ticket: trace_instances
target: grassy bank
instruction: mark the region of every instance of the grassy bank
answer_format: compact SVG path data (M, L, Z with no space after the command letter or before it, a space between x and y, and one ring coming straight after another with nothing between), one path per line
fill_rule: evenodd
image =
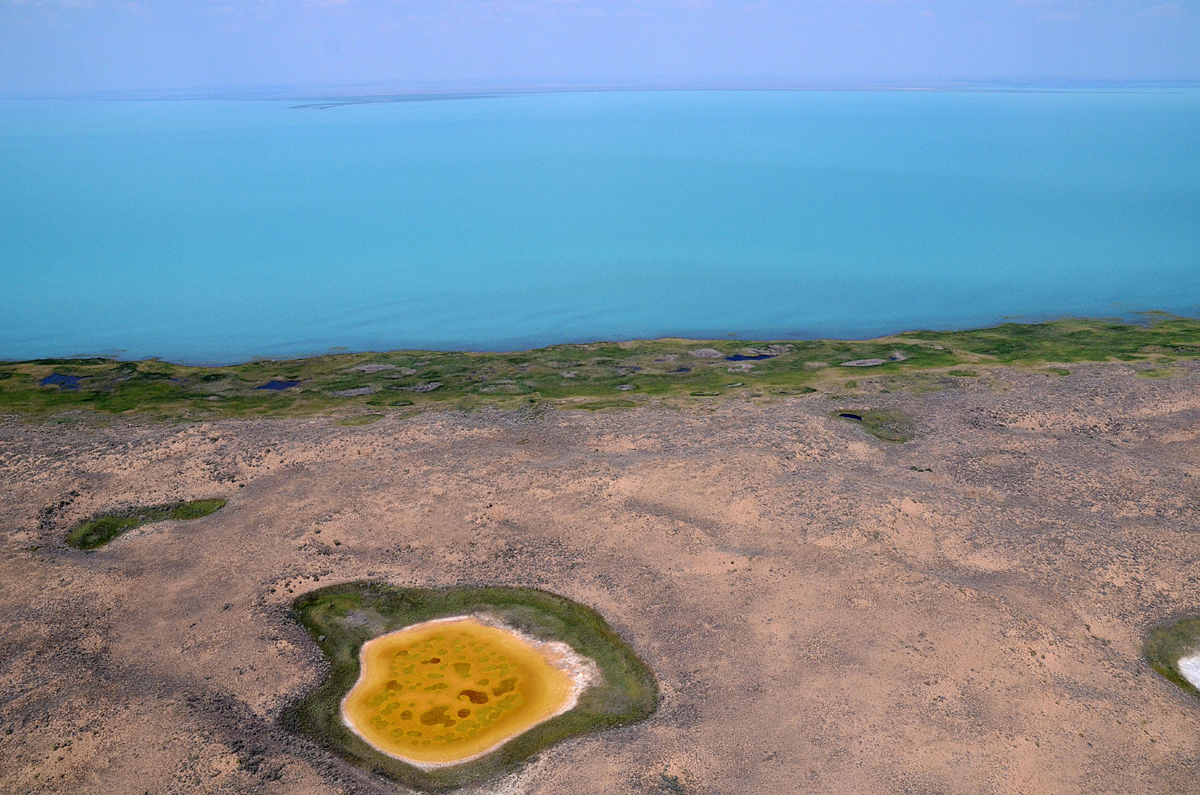
M1154 628L1148 634L1143 646L1143 652L1147 660L1156 671L1170 681L1195 696L1200 697L1200 691L1179 673L1178 662L1180 658L1200 651L1200 617L1186 617L1169 624Z
M286 361L259 361L224 367L191 367L154 360L131 362L94 358L0 363L0 413L51 415L74 409L197 420L249 416L375 415L395 411L409 413L437 407L470 409L491 405L508 408L539 402L563 408L601 409L637 406L651 399L698 403L739 396L792 395L833 388L853 392L862 380L932 373L950 378L975 377L980 367L1002 365L1065 374L1073 362L1117 360L1165 365L1175 360L1200 356L1200 320L1152 315L1145 324L1074 320L949 332L911 332L872 341L825 340L774 342L666 340L561 345L523 352L489 353L410 351L333 355ZM881 361L865 367L842 366L848 361Z
M93 517L80 523L70 530L66 538L69 545L82 550L91 550L104 545L123 533L150 523L166 520L187 520L200 518L213 513L226 505L226 499L207 499L150 506L133 507Z
M439 792L498 775L543 749L566 738L639 721L650 715L657 706L657 688L651 671L593 610L569 600L534 589L498 588L429 590L396 588L374 583L353 583L332 586L302 595L293 604L294 613L328 658L331 666L327 678L313 691L287 708L282 719L286 728L313 739L354 764L419 790ZM422 771L374 750L342 724L339 711L341 699L359 677L358 650L366 640L423 620L482 611L500 616L507 623L539 638L566 642L578 652L596 661L604 679L584 692L575 708L531 729L485 757L450 768Z

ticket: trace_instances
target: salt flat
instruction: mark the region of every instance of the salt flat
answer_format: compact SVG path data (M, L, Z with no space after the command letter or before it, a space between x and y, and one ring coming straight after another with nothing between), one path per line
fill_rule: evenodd
M1194 686L1200 689L1200 654L1193 654L1180 659L1178 665L1180 673Z

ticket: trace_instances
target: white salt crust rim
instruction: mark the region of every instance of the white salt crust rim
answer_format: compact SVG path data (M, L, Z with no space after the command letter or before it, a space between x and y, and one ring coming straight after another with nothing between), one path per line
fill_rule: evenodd
M407 626L366 641L360 649L360 677L339 704L339 711L343 724L376 751L424 771L460 765L486 756L532 728L573 709L584 691L602 678L598 665L592 659L579 654L567 644L559 641L545 641L522 632L506 624L497 616L485 612L429 620ZM361 683L365 675L365 652L368 645L389 636L434 624L462 621L473 620L480 624L506 631L541 652L549 663L567 674L572 686L567 699L558 710L526 728L522 732L503 739L472 756L450 762L421 762L380 748L360 732L348 716L345 705L350 693Z
M1196 688L1200 690L1200 650L1188 656L1180 658L1177 663L1177 667L1181 675Z

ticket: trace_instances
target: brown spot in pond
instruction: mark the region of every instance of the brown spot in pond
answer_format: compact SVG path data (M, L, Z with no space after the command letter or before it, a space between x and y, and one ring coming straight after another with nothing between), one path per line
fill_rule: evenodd
M470 716L470 710L465 708L461 709L457 712L458 717L462 718L466 718Z
M465 689L458 694L460 698L466 696L472 704L485 704L490 700L487 694L483 692L469 689Z
M517 678L508 678L503 680L502 680L498 686L492 689L492 694L498 697L510 692L516 688Z
M447 727L455 725L455 721L446 714L449 709L445 706L434 706L422 713L419 719L422 724L427 726L442 725Z

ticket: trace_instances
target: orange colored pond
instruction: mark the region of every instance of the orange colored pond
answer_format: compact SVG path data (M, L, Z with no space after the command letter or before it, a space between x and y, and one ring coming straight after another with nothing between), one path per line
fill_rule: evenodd
M360 678L342 701L342 718L353 731L379 751L425 769L461 763L486 754L534 726L573 707L579 693L586 686L595 663L575 655L565 644L541 642L467 616L425 622L370 640L362 645Z

